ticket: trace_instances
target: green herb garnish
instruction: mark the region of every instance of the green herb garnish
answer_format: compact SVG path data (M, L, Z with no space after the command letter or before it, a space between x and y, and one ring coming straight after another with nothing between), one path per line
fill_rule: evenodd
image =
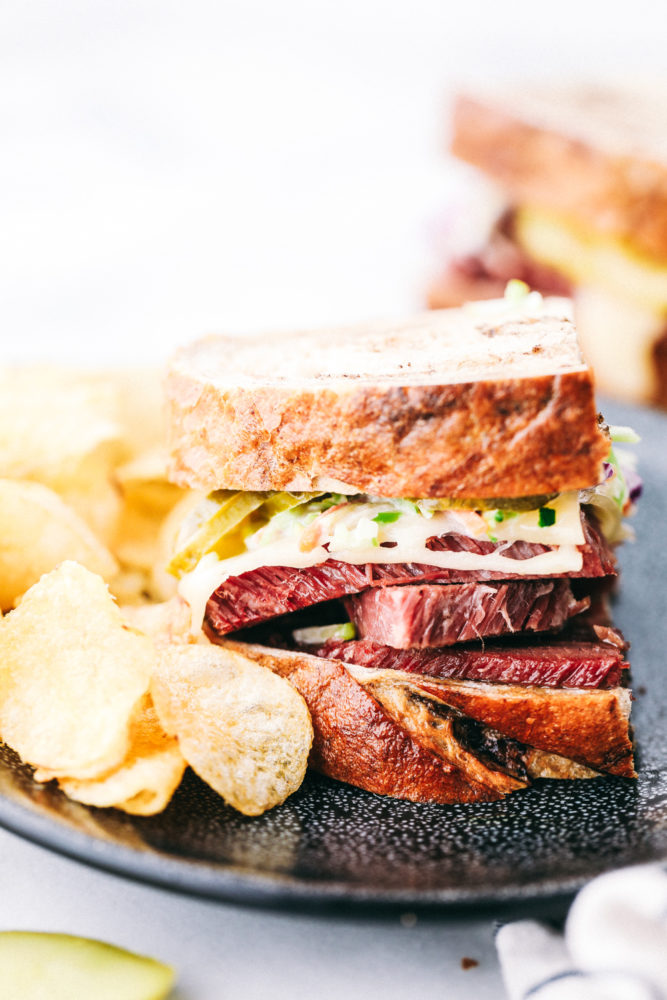
M556 520L556 512L553 508L545 507L540 507L538 515L538 523L540 527L548 527L554 525Z
M392 523L398 520L401 515L401 511L387 511L378 513L372 520L378 523Z

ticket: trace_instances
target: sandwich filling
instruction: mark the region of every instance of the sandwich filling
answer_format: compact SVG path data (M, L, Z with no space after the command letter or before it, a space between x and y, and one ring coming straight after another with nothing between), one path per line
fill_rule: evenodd
M214 492L184 523L170 569L180 577L179 590L192 609L194 628L202 624L214 635L222 635L308 609L337 609L348 641L358 635L397 648L437 647L486 637L561 630L569 620L589 610L588 582L611 577L616 573L613 546L629 534L622 518L631 511L641 489L628 457L612 446L602 480L591 489L536 497L470 500L386 498L365 495ZM342 637L326 630L291 629L295 643L321 645L325 638ZM632 431L614 427L614 441L633 441ZM575 595L568 579L580 581Z
M454 305L472 298L500 296L507 281L518 280L546 295L564 295L573 297L578 329L586 355L602 386L622 397L651 399L666 406L667 400L667 263L654 260L626 243L576 225L569 219L530 204L504 208L483 233L479 232L477 247L464 255L454 250L443 255L448 259L447 271L431 292L430 305L434 307Z

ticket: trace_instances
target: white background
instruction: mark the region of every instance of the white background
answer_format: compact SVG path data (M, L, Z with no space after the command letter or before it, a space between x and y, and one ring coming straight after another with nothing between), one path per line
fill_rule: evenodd
M651 73L664 68L667 36L663 7L656 2L480 2L476 0L241 0L237 2L141 0L5 2L0 7L0 339L4 359L47 358L101 362L162 360L177 344L212 330L251 331L403 313L419 305L435 262L430 234L455 182L444 158L447 98L461 80ZM181 899L88 870L2 834L0 838L0 927L64 930L98 936L172 960L182 970L182 996L194 1000L240 997L396 998L428 996L485 1000L502 996L488 920L466 925L339 922L262 914ZM479 969L460 971L462 955L479 958Z
M204 332L321 324L406 311L419 305L432 259L428 234L446 197L446 101L451 88L464 79L530 78L540 74L646 73L665 65L667 16L656 2L481 2L477 0L148 0L16 0L0 4L0 320L4 350L14 356L149 360Z

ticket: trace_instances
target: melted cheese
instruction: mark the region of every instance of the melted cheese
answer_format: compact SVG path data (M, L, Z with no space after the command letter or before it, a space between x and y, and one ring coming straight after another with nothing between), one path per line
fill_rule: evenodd
M657 315L663 314L667 308L667 266L636 251L628 245L608 235L576 227L569 220L534 206L524 206L516 212L516 237L521 247L535 260L553 267L576 284L605 288L613 295L643 308Z
M210 596L226 579L264 566L279 566L305 568L319 564L331 558L355 564L376 563L415 563L462 571L488 571L529 576L552 576L557 574L578 572L583 564L582 552L574 545L560 545L542 554L523 560L509 558L497 550L484 556L469 552L431 551L423 543L403 544L388 548L374 546L329 552L321 545L303 552L293 540L281 540L271 545L225 560L219 560L212 554L206 555L192 572L183 576L179 583L179 592L191 607L193 628L199 628L204 618L206 604ZM428 538L434 534L431 527Z
M209 596L228 579L264 567L308 568L332 559L358 565L369 563L414 563L452 570L533 576L551 576L562 573L574 573L581 569L583 558L577 546L584 543L578 492L561 494L548 504L555 512L554 525L540 527L538 510L522 512L497 522L493 511L482 513L463 509L427 510L426 514L409 511L397 513L396 502L373 498L366 502L338 504L312 518L304 518L292 510L276 516L264 527L245 540L246 549L235 556L219 559L214 552L204 556L195 569L181 578L178 591L192 608L193 628L200 629ZM433 551L427 547L428 539L450 533L499 544L494 552L484 555L471 552ZM520 540L552 546L548 552L523 560L512 559L502 554L512 543Z

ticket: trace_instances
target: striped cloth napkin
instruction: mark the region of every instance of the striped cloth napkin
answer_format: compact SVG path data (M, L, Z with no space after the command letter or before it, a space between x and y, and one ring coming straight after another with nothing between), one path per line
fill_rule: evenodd
M621 869L594 879L576 897L568 914L563 934L544 924L529 919L505 924L497 932L496 945L509 1000L667 1000L667 871L652 865Z

